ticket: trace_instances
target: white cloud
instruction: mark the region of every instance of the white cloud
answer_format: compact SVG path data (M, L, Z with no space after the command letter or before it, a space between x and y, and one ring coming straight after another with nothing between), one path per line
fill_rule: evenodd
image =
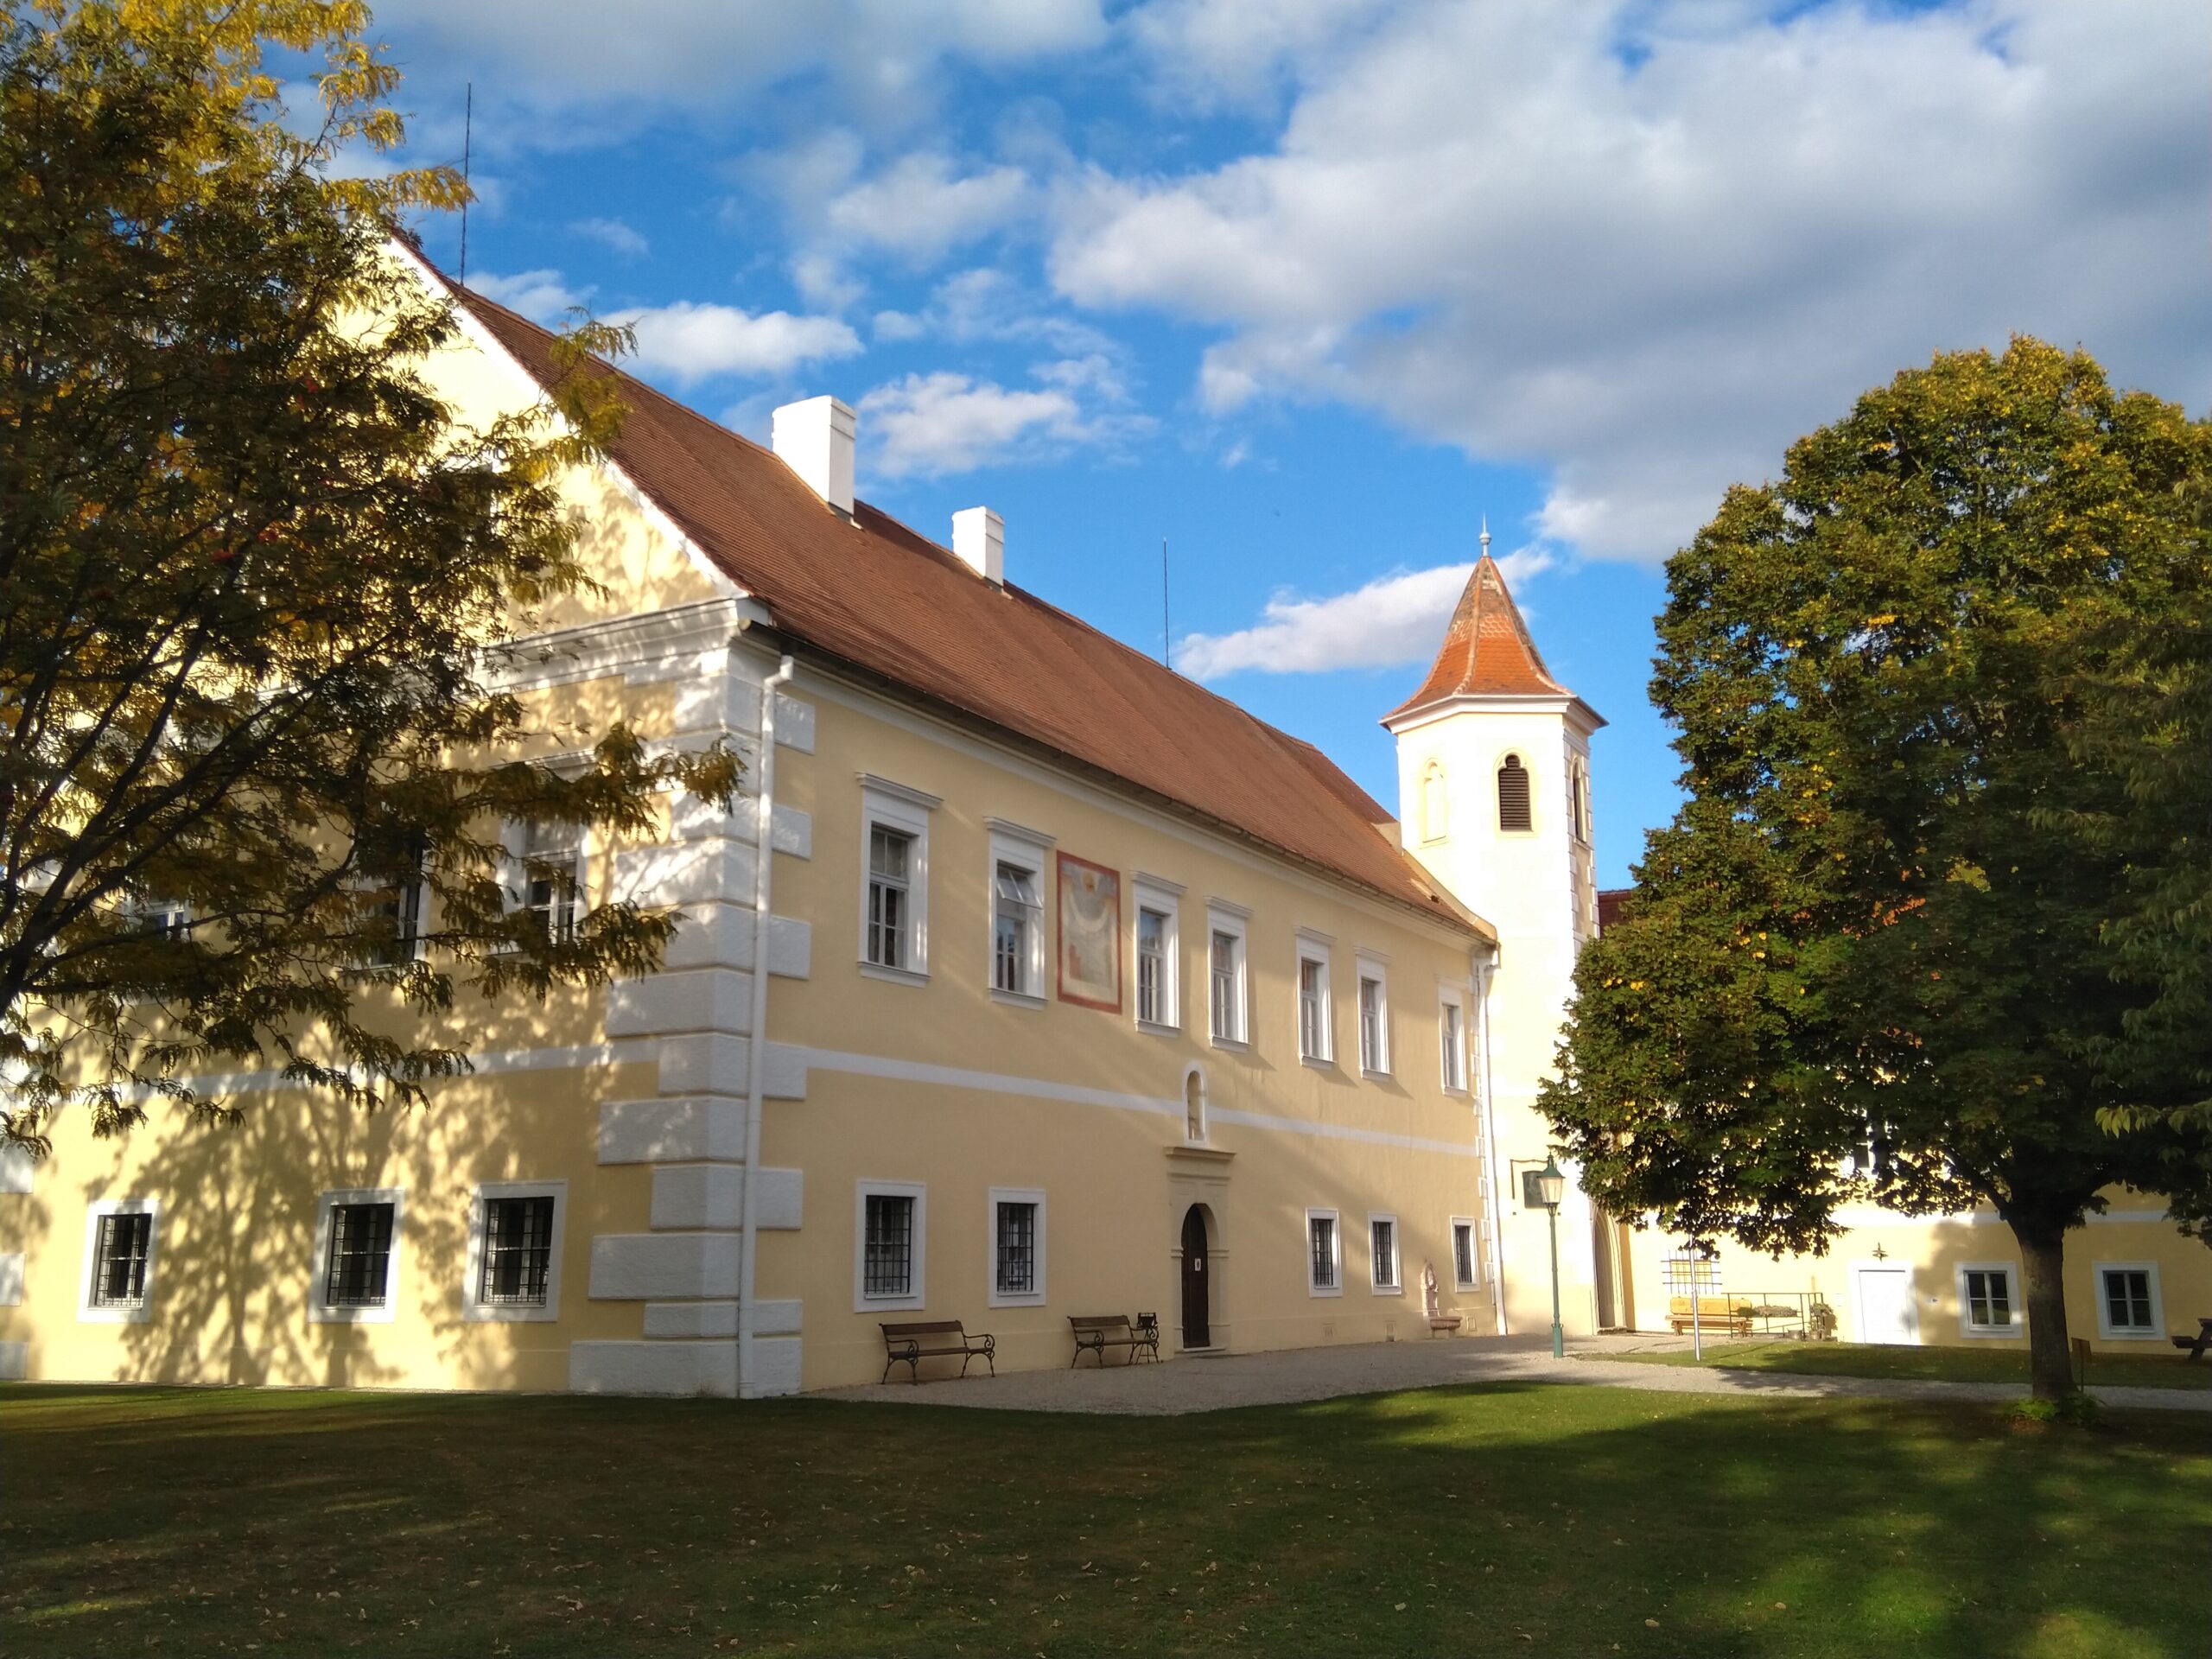
M594 217L574 221L568 226L572 233L598 243L625 258L641 257L649 252L649 244L645 237L620 219Z
M824 231L837 241L849 245L876 245L919 262L937 259L954 247L999 229L1021 210L1032 194L1029 179L1018 167L999 166L963 175L943 154L917 153L903 156L871 179L851 186L828 201L822 213Z
M732 4L729 0L626 0L617 15L598 0L381 0L376 19L381 31L428 45L419 59L476 64L478 121L517 145L566 142L576 122L504 121L487 104L513 111L581 112L626 127L677 112L709 119L745 105L750 94L796 77L824 77L854 109L882 124L926 119L947 81L939 67L953 59L1003 67L1054 57L1098 44L1107 29L1096 0L813 0L796 4Z
M548 326L560 324L569 311L585 303L593 289L570 286L558 270L539 269L506 276L480 271L469 282L468 287L514 311Z
M1191 634L1180 640L1173 654L1178 670L1202 681L1243 671L1298 673L1427 663L1434 652L1474 566L1462 563L1386 575L1351 592L1314 600L1281 592L1267 601L1261 623L1224 635ZM1497 561L1510 586L1517 586L1553 566L1552 554L1539 546L1517 550Z
M1152 426L1147 416L1086 410L1078 395L1081 376L1038 389L1011 388L950 372L909 375L866 392L855 406L871 471L880 476L939 475L1065 452L1078 446L1114 444L1140 435ZM1044 365L1046 378L1063 365Z
M1621 0L1612 7L1410 0L1381 22L1325 0L1287 21L1241 3L1203 11L1168 0L1134 15L1136 33L1200 66L1246 50L1300 87L1279 138L1268 150L1171 179L1094 169L1061 193L1050 272L1063 296L1089 308L1147 308L1219 327L1197 390L1214 410L1272 396L1340 397L1478 456L1549 469L1542 532L1600 556L1657 559L1688 537L1731 480L1772 475L1791 437L1844 413L1855 393L1941 349L2000 345L2015 329L2090 348L2121 379L2201 407L2212 395L2212 331L2202 327L2202 274L2212 257L2212 156L2202 117L2212 40L2191 10L2145 0L1971 0L1932 12L1850 3L1789 10L1705 0Z
M721 304L681 302L657 308L633 308L613 314L607 321L632 327L637 337L633 366L648 374L661 374L683 385L716 375L780 376L808 362L850 355L861 350L860 340L848 324L831 317L794 315L780 310L759 315Z

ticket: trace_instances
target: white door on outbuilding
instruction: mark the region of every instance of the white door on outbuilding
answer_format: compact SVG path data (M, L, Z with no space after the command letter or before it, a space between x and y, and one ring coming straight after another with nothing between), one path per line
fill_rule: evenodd
M1884 1344L1916 1344L1918 1338L1910 1270L1904 1267L1855 1266L1853 1269L1858 1341Z

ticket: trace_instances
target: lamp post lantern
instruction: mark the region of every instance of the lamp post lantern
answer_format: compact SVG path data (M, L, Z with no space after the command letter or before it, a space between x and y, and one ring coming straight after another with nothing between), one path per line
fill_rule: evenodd
M1552 1337L1554 1358L1564 1358L1563 1325L1561 1322L1557 1234L1557 1213L1565 1192L1566 1179L1557 1165L1555 1155L1548 1155L1547 1166L1535 1177L1540 1201L1547 1210L1549 1227L1551 1282L1553 1308Z

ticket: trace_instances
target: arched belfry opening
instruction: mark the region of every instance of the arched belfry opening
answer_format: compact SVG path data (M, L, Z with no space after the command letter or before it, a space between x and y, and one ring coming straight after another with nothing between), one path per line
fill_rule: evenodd
M1505 755L1497 774L1498 818L1498 829L1503 832L1528 832L1533 829L1530 776L1517 753Z

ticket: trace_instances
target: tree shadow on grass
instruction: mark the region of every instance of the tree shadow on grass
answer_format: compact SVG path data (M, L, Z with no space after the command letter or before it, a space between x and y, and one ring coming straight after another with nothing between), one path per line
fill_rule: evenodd
M263 1641L266 1651L696 1652L727 1640L798 1652L1094 1651L1511 1652L1547 1654L2177 1656L2202 1650L2201 1565L2212 1526L2212 1423L2157 1419L2100 1433L2018 1433L1986 1410L1882 1402L1746 1401L1510 1383L1146 1421L830 1403L49 1390L10 1394L5 1453L19 1489L48 1495L0 1522L11 1563L3 1605L21 1654Z

